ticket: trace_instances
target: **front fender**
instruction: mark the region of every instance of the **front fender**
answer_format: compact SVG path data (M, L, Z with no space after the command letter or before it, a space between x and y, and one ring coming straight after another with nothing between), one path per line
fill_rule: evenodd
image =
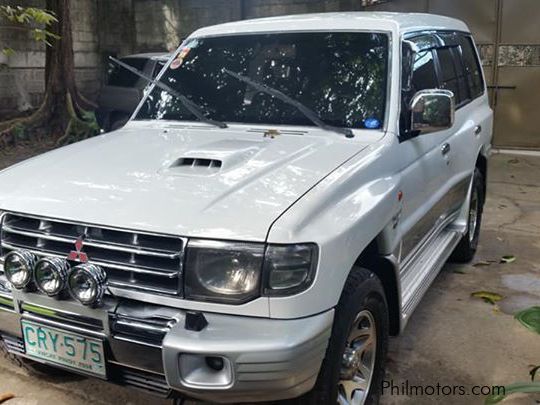
M268 243L290 243L313 242L319 246L319 260L316 277L312 286L303 293L290 297L270 298L270 317L281 318L301 317L321 312L333 307L338 303L342 290L351 268L362 251L383 232L392 232L393 228L392 224L400 210L400 202L398 198L400 175L394 171L392 161L389 157L393 146L386 141L380 144L367 147L360 155L344 164L328 176L308 193L285 212L271 227L268 237ZM389 241L393 239L390 235L382 238Z

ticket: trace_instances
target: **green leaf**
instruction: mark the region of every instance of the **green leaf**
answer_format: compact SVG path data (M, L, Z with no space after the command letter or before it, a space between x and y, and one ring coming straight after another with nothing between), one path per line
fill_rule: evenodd
M475 298L479 298L490 304L495 305L496 303L504 298L503 296L497 293L486 291L478 291L471 293L471 296Z
M539 334L540 334L540 306L535 306L530 308L529 308L519 312L514 317L527 328Z
M515 261L516 259L516 257L512 255L506 255L501 258L501 263L511 263Z
M10 30L8 29L27 30L35 41L50 45L49 39L54 38L58 38L56 35L48 30L51 25L58 21L54 13L39 8L31 7L23 7L19 6L15 7L7 6L0 6L0 25L4 29ZM9 24L3 24L6 20Z
M525 382L527 383L517 382L504 387L504 394L497 394L491 395L486 398L484 403L487 405L490 405L498 403L502 401L509 395L517 393L540 393L540 382Z
M16 53L15 52L12 48L7 47L2 49L2 53L6 56L11 56Z

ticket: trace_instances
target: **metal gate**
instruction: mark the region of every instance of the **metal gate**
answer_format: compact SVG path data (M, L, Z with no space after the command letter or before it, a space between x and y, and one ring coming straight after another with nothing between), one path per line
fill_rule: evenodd
M450 16L464 20L473 32L481 53L487 81L490 91L490 100L495 113L494 146L502 148L521 148L540 149L540 0L395 0L372 8L376 9L394 11L425 12Z
M502 0L500 6L499 16L498 64L495 74L497 87L494 96L493 101L495 108L495 135L494 142L497 146L540 149L540 0Z

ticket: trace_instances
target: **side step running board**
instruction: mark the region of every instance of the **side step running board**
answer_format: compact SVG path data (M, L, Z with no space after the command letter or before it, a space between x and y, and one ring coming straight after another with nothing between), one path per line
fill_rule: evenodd
M443 230L430 242L426 245L421 253L415 257L413 262L407 264L406 268L401 269L400 273L402 290L402 325L404 326L412 313L429 287L432 283L461 239L463 233L449 227Z

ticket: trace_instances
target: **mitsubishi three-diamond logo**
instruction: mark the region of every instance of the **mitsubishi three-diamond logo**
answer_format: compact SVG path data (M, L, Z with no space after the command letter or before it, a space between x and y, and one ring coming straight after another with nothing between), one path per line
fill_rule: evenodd
M68 256L68 260L72 261L76 261L82 263L86 263L89 261L88 256L85 252L82 252L82 247L83 249L84 244L83 240L85 235L81 235L75 242L75 251L71 251Z

